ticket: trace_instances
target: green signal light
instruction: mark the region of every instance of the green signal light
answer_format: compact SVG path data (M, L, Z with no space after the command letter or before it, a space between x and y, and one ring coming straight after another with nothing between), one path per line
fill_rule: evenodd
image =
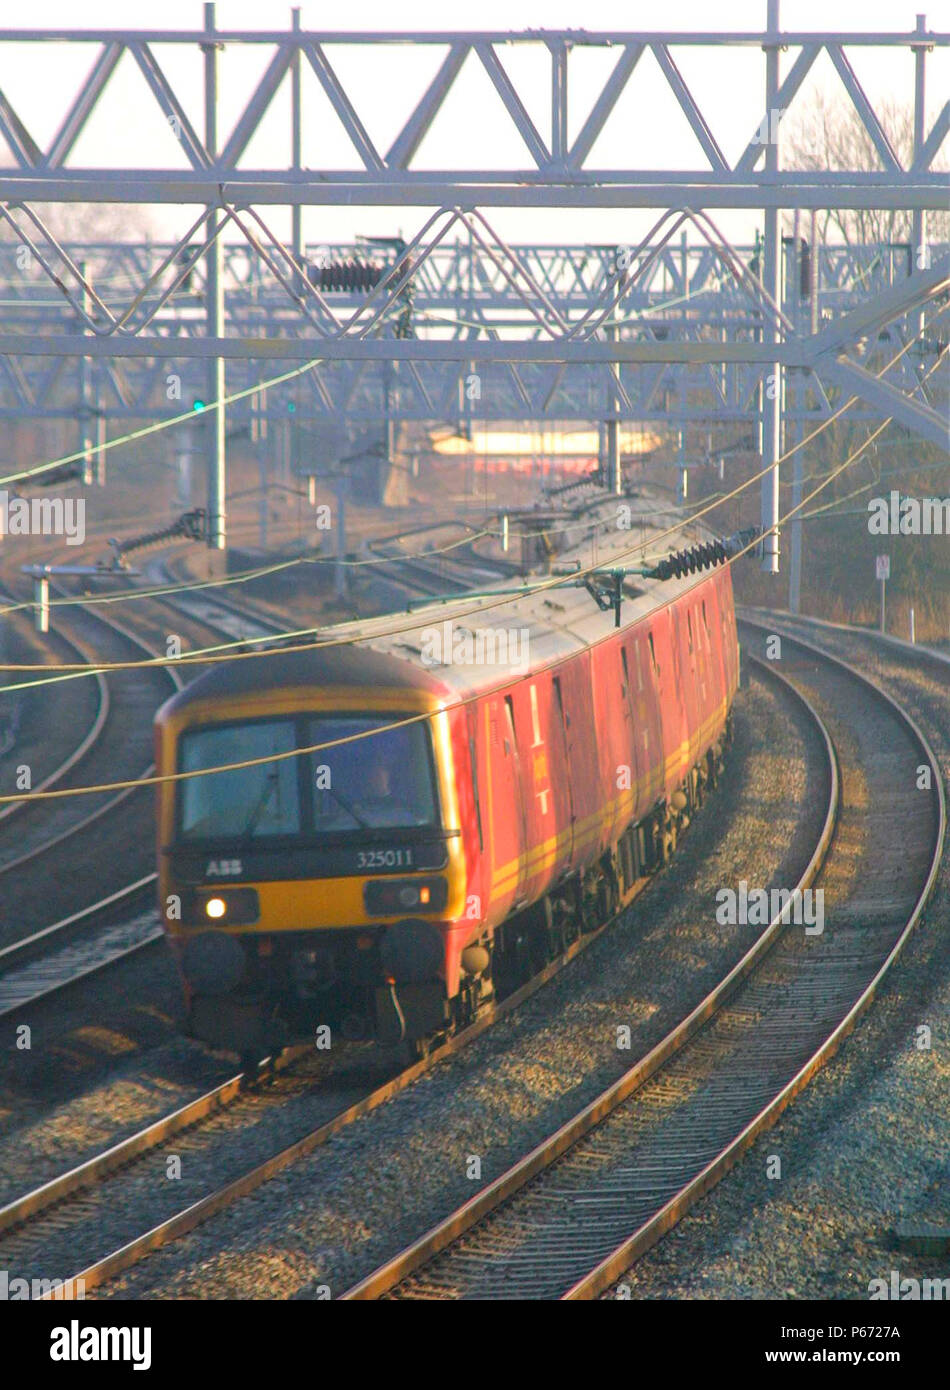
M194 399L192 403L192 409L196 412L202 412L206 407L206 402L200 399Z
M293 402L288 402L287 408L289 413L295 413L296 409L296 404Z

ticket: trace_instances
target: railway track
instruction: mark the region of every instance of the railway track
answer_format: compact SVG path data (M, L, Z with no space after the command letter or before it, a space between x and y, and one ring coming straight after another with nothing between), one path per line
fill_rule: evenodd
M738 614L750 623L781 635L785 634L801 637L818 644L826 643L833 652L873 655L880 669L894 671L900 667L928 669L950 679L950 654L922 644L914 644L891 635L860 627L832 623L825 620L797 615L781 610L774 611L756 608L738 609Z
M539 989L600 934L592 933L574 944L564 955L474 1024L424 1059L370 1087L363 1086L350 1105L326 1114L326 1106L336 1098L323 1096L324 1116L317 1125L251 1168L234 1172L234 1154L209 1160L206 1181L190 1188L194 1199L155 1220L141 1219L128 1227L127 1238L77 1271L88 1292L130 1268L151 1251L175 1241L307 1155L337 1133L412 1084L425 1071L467 1045ZM143 1177L149 1153L169 1136L163 1121L34 1193L29 1193L0 1212L0 1232L8 1231L14 1246L0 1238L0 1259L21 1266L31 1250L38 1254L69 1232L70 1252L93 1246L100 1230L89 1214L107 1205L110 1212L142 1210ZM173 1133L200 1126L201 1122L232 1103L240 1094L240 1078L234 1078L172 1117ZM154 1214L175 1199L175 1185L152 1181L146 1191L145 1211ZM247 1118L239 1108L230 1119L240 1137ZM221 1185L220 1172L230 1170L234 1175ZM189 1158L189 1168L196 1166L196 1149ZM833 777L829 760L829 796ZM291 1085L306 1085L306 1076Z
M143 823L149 808L134 787L115 792L51 801L25 799L15 821L16 851L0 864L0 882L3 886L3 921L0 927L5 944L14 944L24 935L23 924L35 919L37 902L57 922L69 918L78 896L92 905L99 901L104 882L113 891L128 884L127 869L120 863L117 871L103 861L102 842L108 836L110 820L129 828L130 802L138 795ZM155 707L181 684L176 672L158 667L112 673L109 683L113 685L105 717L96 723L95 737L87 739L81 760L74 757L67 770L57 780L57 789L142 778L149 771L147 730ZM82 611L72 612L69 621L73 642L93 669L98 661L138 660L154 654L142 641L113 620Z
M258 1078L268 1081L269 1098L282 1104L315 1092L324 1078L322 1070L292 1070L281 1091L273 1087L273 1074L313 1054L301 1046L259 1064L256 1078L240 1072L169 1115L132 1134L116 1145L0 1208L0 1261L19 1268L47 1243L69 1232L70 1251L82 1240L95 1242L99 1228L98 1214L106 1204L115 1212L134 1199L135 1184L148 1180L148 1160L169 1138L196 1130L229 1112L227 1119L238 1139L260 1103L250 1084ZM343 1079L343 1091L351 1090L357 1098L339 1109L340 1078L336 1078L333 1092L318 1098L321 1122L258 1164L242 1169L239 1153L230 1155L238 1174L224 1186L214 1186L220 1172L217 1163L211 1164L204 1195L181 1209L174 1204L174 1193L153 1182L151 1200L155 1207L170 1199L174 1211L153 1223L132 1221L129 1239L73 1276L88 1293L130 1268L150 1252L177 1241L404 1090L439 1063L465 1048L557 975L612 922L605 922L599 930L586 936L519 989L482 1014L476 1022L406 1068L397 1062L381 1082L368 1084L357 1066L354 1080ZM193 1146L192 1157L201 1152Z
M49 703L55 692L38 687L32 692L33 698L47 696L37 714L36 723L43 722L44 736L22 742L11 730L2 750L3 755L15 753L18 765L24 763L41 776L32 789L36 791L51 789L56 786L72 768L77 767L102 732L109 715L109 691L104 676L99 672L94 678L95 694L92 699L88 726L77 743L72 743L68 735L63 739L68 751L51 766L45 766L50 743L57 741L60 710ZM68 661L81 661L88 659L88 653L62 634L55 634L52 641ZM13 817L23 817L29 798L0 807L0 837L5 837ZM22 648L22 664L37 662L39 652L32 643ZM12 595L0 590L0 598L5 603L15 601ZM10 672L4 672L4 683L15 683ZM4 850L0 847L0 868L4 859ZM76 718L75 712L71 711L72 720ZM47 730L54 731L51 739Z
M760 940L715 991L654 1050L561 1129L480 1193L343 1295L346 1299L589 1298L603 1294L725 1174L834 1053L865 1011L919 918L935 880L943 848L946 815L941 773L924 735L894 701L859 672L798 640L795 682L827 716L844 795L841 814L814 879L831 900L827 931L808 939L801 928L774 919ZM932 792L917 792L914 773L921 760L934 768Z
M162 928L155 907L146 906L155 890L156 874L150 870L124 882L75 911L68 912L0 947L0 1017L14 1014L150 946L162 938ZM94 882L101 883L102 839L109 829L107 818L121 811L125 833L124 803L137 795L142 802L143 825L152 812L142 792L130 788L101 798L91 811L82 812L84 798L56 803L14 803L14 810L24 806L38 819L43 815L53 822L52 833L37 832L34 842L0 867L0 882L17 874L15 890L4 894L6 903L23 918L34 912L36 900L62 910L76 894L74 864L86 860ZM96 662L155 656L156 622L136 615L125 624L78 604L68 609L73 619L113 639L104 650L100 639L96 653L72 641L74 652L93 667ZM148 729L156 705L184 683L174 667L156 667L134 672L115 672L111 678L134 677L135 705L116 732L121 744L128 742L132 718ZM116 767L112 753L103 748L95 766L85 756L95 741L91 731L60 768L63 775L83 763L81 781L107 781L146 776L154 770L128 759ZM188 637L195 647L204 645L208 637L231 636L222 625L212 627L204 610L200 616L188 615ZM63 890L54 896L48 891L48 854L64 846ZM106 680L101 674L95 677L105 692L94 732L101 739L110 705ZM181 630L183 611L176 611L176 627ZM150 822L143 843L152 842ZM87 832L93 843L89 850L84 844ZM42 785L53 786L52 775ZM58 804L67 809L57 816ZM36 878L44 880L42 892Z

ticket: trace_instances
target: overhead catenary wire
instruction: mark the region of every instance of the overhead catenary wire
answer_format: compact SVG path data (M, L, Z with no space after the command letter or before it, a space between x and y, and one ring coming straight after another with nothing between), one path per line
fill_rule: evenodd
M231 586L271 575L299 565L338 564L355 567L402 563L409 559L423 559L429 556L439 556L487 535L498 533L482 528L444 546L402 556L367 557L355 560L338 559L333 556L301 556L216 579L185 581L180 583L103 595L75 595L49 601L49 608L79 605L86 607L159 597L211 588ZM17 603L0 607L0 616L34 607L33 600L23 600ZM93 578L121 577L123 572L104 567L100 575L94 573Z
M300 556L220 577L203 580L185 580L178 583L97 595L73 595L49 600L49 609L76 606L88 607L121 603L243 584L303 565L337 565L354 569L392 565L439 556L488 536L499 538L506 534L502 529L485 526L471 529L466 535L443 546L398 555L355 558L317 555ZM509 539L530 539L545 535L549 536L580 528L592 530L605 523L598 519L587 521L576 517L561 526L544 526L537 530L519 530L509 526L507 533ZM34 600L27 599L0 607L0 617L35 607ZM91 574L92 578L122 577L122 570L103 567L100 573ZM703 505L721 495L715 493L695 505ZM465 523L436 523L429 530L444 525ZM691 520L691 513L686 511L683 518ZM401 538L382 536L383 541Z
M121 436L106 440L95 446L98 452L103 453L121 446L166 430L187 421L203 418L220 409L257 393L278 386L305 374L320 364L324 360L318 357L274 377L263 380L251 386L229 393L205 404L201 410L190 409L168 419L157 421ZM84 448L50 461L0 477L0 487L45 473L85 459L89 449Z

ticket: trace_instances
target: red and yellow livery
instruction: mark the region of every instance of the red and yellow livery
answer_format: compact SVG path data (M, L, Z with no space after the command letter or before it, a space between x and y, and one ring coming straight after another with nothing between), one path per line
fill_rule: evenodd
M327 1023L353 1035L420 1042L472 1017L501 980L516 980L633 894L637 881L664 859L718 765L739 674L730 570L724 567L673 581L646 580L623 600L621 627L580 588L558 587L498 609L506 625L473 629L474 614L447 620L442 607L417 614L418 628L402 636L382 635L391 619L351 625L357 643L281 652L219 665L169 701L156 716L158 770L163 774L249 764L161 785L158 810L160 900L170 940L182 967L191 1028L201 1037L249 1054Z

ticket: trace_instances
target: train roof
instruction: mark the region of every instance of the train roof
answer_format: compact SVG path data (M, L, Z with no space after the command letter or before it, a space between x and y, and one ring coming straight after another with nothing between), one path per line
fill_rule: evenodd
M410 689L428 692L439 705L506 683L529 667L542 666L603 639L615 630L613 610L601 611L583 585L564 585L507 601L494 610L483 610L493 588L510 589L515 581L509 579L485 585L484 598L421 604L409 614L393 614L337 625L322 634L323 639L360 639L352 645L330 645L303 651L274 649L266 657L219 663L168 701L161 713L171 713L199 701L285 688L337 686ZM604 498L590 510L601 522L585 541L557 555L559 569L576 560L583 566L623 564L634 543L646 542L651 559L710 537L707 528L684 520L668 498L657 492L642 492L634 498ZM625 588L621 621L624 628L689 590L714 571L663 581L638 576ZM488 647L497 655L504 643L506 658L531 651L526 665L520 661L432 662L433 653L443 656L446 642L473 644L481 634L483 657ZM631 506L631 529L617 531L617 503ZM651 550L650 537L662 537Z
M439 699L450 693L444 683L422 665L413 665L402 658L377 648L360 645L318 647L308 650L270 650L266 656L218 663L172 697L162 709L170 713L197 702L220 697L258 693L263 689L346 686L422 690Z

